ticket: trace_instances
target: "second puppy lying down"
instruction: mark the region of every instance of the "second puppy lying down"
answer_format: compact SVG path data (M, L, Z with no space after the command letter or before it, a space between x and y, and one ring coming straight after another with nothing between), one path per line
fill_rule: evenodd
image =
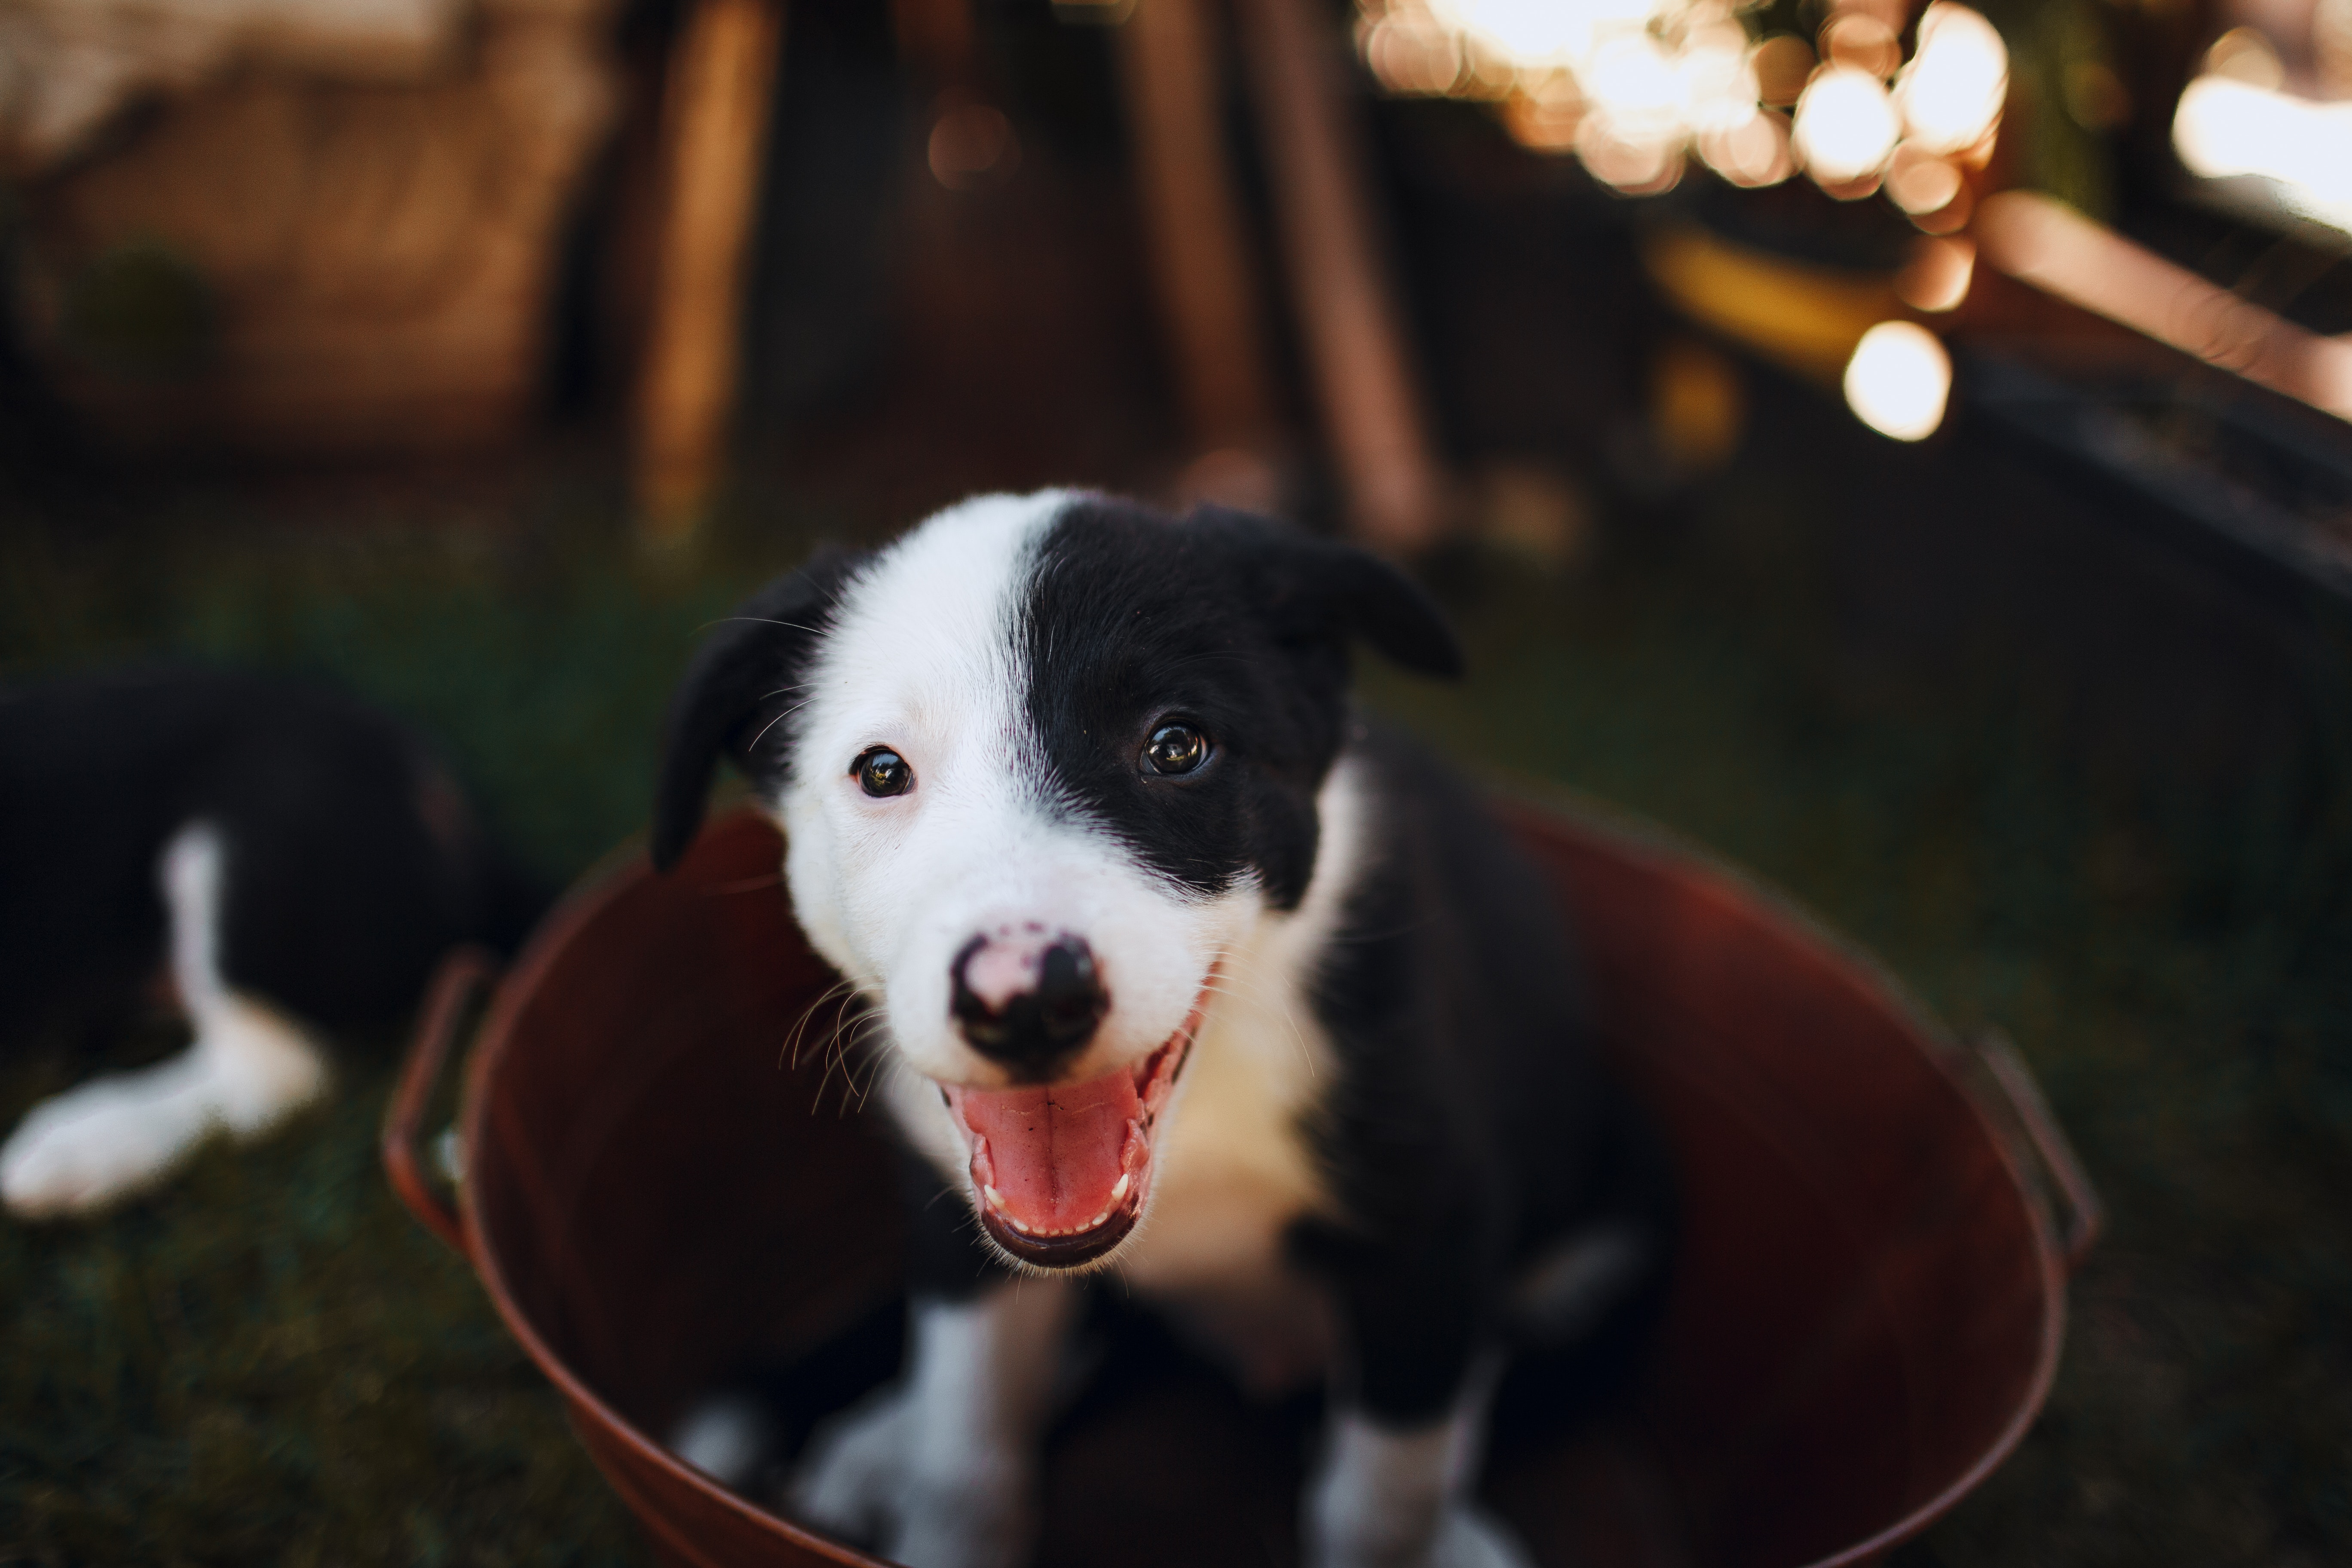
M329 689L257 674L166 666L89 673L0 689L0 1047L66 1014L113 1011L161 971L194 1037L183 1054L140 1071L99 1078L37 1105L0 1147L0 1200L20 1218L89 1215L158 1184L215 1132L254 1136L326 1090L329 1061L320 1032L395 1018L412 1005L436 955L460 941L513 946L536 915L541 892L480 831L463 795L426 748L393 720Z
M713 768L731 755L786 828L789 890L808 937L879 1016L879 1097L911 1148L912 1321L904 1380L823 1436L803 1462L795 1504L805 1518L920 1568L1018 1563L1032 1535L1035 1451L1081 1276L1105 1270L1213 1341L1251 1383L1327 1377L1332 1415L1302 1515L1308 1560L1323 1568L1499 1568L1524 1559L1473 1498L1487 1402L1515 1334L1572 1340L1662 1264L1664 1192L1591 1049L1572 947L1549 892L1468 790L1422 752L1363 722L1347 697L1351 641L1431 676L1459 671L1454 634L1415 586L1374 557L1256 519L1206 508L1181 521L1095 495L1052 492L966 502L871 556L824 560L763 591L701 651L675 700L654 839L657 862L672 864L698 831Z

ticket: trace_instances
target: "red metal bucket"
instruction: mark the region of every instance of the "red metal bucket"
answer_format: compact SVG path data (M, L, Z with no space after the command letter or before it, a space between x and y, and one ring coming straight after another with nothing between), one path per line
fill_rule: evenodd
M2096 1228L2096 1202L2013 1053L1964 1050L1927 1025L1874 969L1736 878L1586 816L1505 808L1579 919L1612 1051L1670 1134L1683 1186L1684 1248L1652 1367L1620 1419L1496 1461L1485 1491L1545 1563L1762 1568L1870 1562L1951 1507L2008 1455L2044 1400L2061 1348L2066 1273ZM834 977L801 942L781 889L774 829L746 812L718 822L667 879L633 857L575 891L496 991L472 1055L461 1125L462 1202L453 1210L420 1173L414 1145L425 1102L486 964L462 956L442 974L385 1125L386 1168L418 1215L466 1253L512 1331L565 1396L581 1439L669 1560L709 1565L877 1562L801 1531L672 1458L654 1440L715 1380L821 1345L896 1292L898 1224L886 1148L812 1047L789 1059L787 1039ZM1158 1563L1289 1560L1300 1468L1295 1438L1203 1377L1084 1411L1047 1452L1045 1564Z

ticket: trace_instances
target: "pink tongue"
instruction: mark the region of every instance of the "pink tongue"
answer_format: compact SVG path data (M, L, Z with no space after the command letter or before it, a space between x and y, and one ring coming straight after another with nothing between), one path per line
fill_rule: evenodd
M1141 1117L1142 1106L1129 1070L1116 1070L1099 1079L1080 1084L989 1091L965 1089L951 1089L952 1103L969 1131L986 1144L987 1160L975 1163L974 1177L998 1190L997 1207L1030 1230L1043 1234L1081 1229L1115 1204L1112 1193L1123 1171L1129 1125Z

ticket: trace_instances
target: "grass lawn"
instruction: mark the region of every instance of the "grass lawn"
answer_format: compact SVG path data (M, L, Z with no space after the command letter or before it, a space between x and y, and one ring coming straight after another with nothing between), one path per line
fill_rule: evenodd
M2046 1415L2008 1468L1901 1560L1915 1564L2297 1564L2352 1561L2352 837L2308 815L2292 821L2252 804L2184 827L2103 784L2058 746L2021 680L1996 677L1964 700L1856 700L1810 619L1692 546L1615 552L1582 575L1559 579L1494 560L1458 562L1443 581L1470 635L1475 676L1458 690L1367 672L1372 699L1476 765L1565 783L1658 820L1780 887L1879 955L1951 1023L2004 1025L2030 1058L2112 1205L2110 1235L2077 1280L2067 1357ZM389 1051L353 1045L336 1101L248 1154L215 1151L168 1193L89 1227L0 1230L0 1560L39 1563L641 1562L644 1550L465 1269L401 1212L375 1171L373 1131L389 1082ZM356 518L215 488L110 522L18 501L0 527L0 679L127 655L188 654L325 673L436 735L499 828L552 878L568 877L642 823L658 709L698 627L839 523L785 507L733 521L693 564L640 562L599 493L547 478L485 500L417 493ZM0 1115L13 1119L88 1067L52 1040L0 1070ZM174 1043L160 1024L100 1043L110 1060L150 1058Z

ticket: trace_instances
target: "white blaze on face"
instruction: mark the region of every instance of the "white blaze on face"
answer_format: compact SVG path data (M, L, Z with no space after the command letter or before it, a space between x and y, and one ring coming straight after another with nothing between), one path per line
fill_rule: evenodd
M798 917L817 950L881 1007L887 1040L883 1092L904 1128L945 1172L962 1170L965 1144L931 1081L993 1089L1008 1081L1003 1068L965 1044L950 1018L951 965L973 936L1009 923L1079 936L1088 944L1110 1004L1088 1048L1061 1076L1075 1082L1139 1064L1186 1025L1217 956L1245 933L1262 901L1249 886L1207 900L1150 874L1127 847L1056 801L1029 717L1022 605L1040 542L1071 496L1047 491L1033 497L984 497L938 515L886 552L847 584L831 628L805 672L806 705L796 716L793 775L776 805L789 836L787 876ZM898 752L915 782L899 796L868 797L851 773L856 758L877 745Z

